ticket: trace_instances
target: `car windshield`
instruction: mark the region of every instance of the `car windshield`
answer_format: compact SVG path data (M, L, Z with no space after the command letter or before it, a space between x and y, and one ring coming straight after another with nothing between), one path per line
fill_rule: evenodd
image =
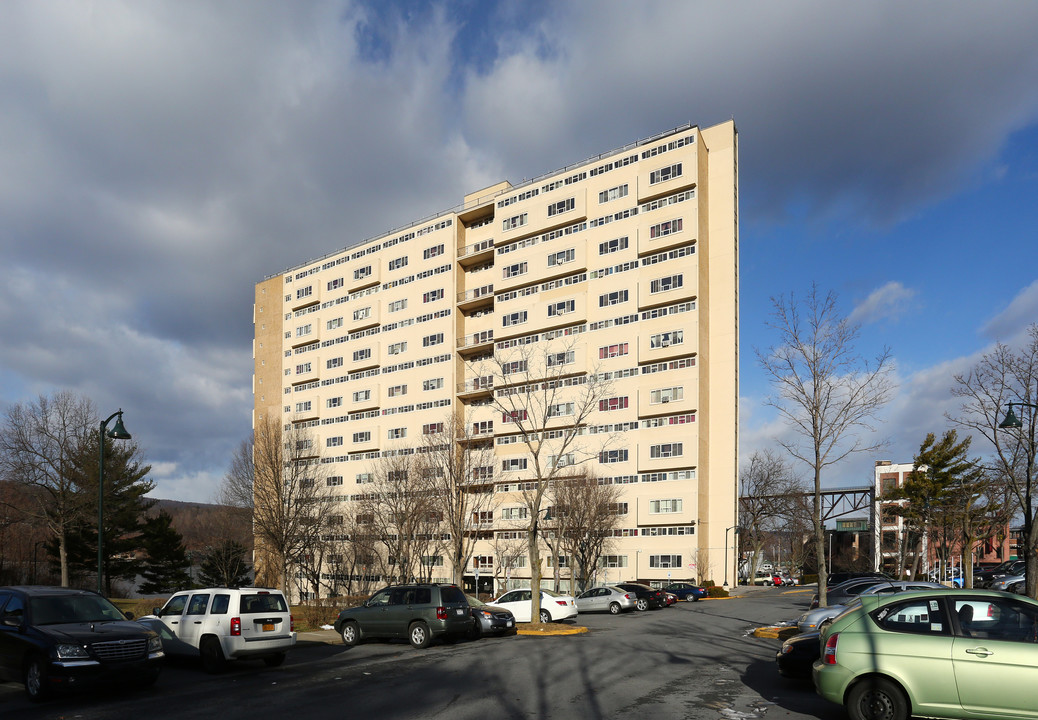
M560 594L550 590L542 590L542 594L548 596L557 598L564 596Z
M469 595L465 595L466 600L471 607L481 607L487 605L477 598L473 596Z
M82 596L47 596L31 598L30 603L31 618L34 625L44 625L70 623L116 621L126 620L123 614L107 600L99 596L84 595Z
M289 612L284 597L280 593L276 594L263 592L255 594L242 594L240 600L240 614L265 613L271 612L280 613Z

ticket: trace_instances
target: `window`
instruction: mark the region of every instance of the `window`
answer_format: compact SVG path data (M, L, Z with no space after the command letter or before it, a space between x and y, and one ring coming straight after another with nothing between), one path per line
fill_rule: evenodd
M361 308L353 311L353 320L358 321L366 319L371 316L371 307Z
M548 216L551 217L575 209L575 198L570 198L549 205L547 211Z
M917 598L885 606L875 617L877 624L885 630L900 632L926 634L949 634L948 623L943 621L944 614L933 601ZM987 605L988 613L993 607L987 603L968 603L956 600L953 605L956 613L964 607L970 607L971 614L975 614L974 605ZM959 619L960 628L964 625L964 619Z
M422 431L423 435L430 435L439 434L443 432L444 428L444 422L438 422L436 423L431 423L423 425Z
M474 435L489 434L493 433L493 421L482 421L473 423L472 431Z
M575 249L570 248L565 250L554 253L548 255L547 263L549 267L561 265L575 260Z
M548 417L560 417L573 415L575 410L575 403L571 402L567 402L550 405L548 409Z
M599 192L599 202L604 203L625 197L628 195L628 184L624 184L604 191Z
M407 394L407 385L405 384L390 386L387 391L388 397L392 398L402 396Z
M360 431L353 433L352 438L352 443L366 443L371 441L371 431Z
M520 227L527 224L528 216L527 212L512 217L504 219L502 225L502 230L506 231Z
M438 345L444 342L444 333L438 333L436 334L430 335L423 337L423 347L428 347Z
M360 390L352 393L353 402L361 402L365 401L370 400L371 396L371 390Z
M502 374L507 375L527 372L528 364L526 360L518 360L516 361L512 361L502 364Z
M359 473L355 475L355 480L357 484L369 484L373 482L374 478L373 473Z
M502 460L502 471L509 472L513 472L527 469L527 458L511 458Z
M629 347L628 343L621 343L617 344L605 346L599 348L599 358L602 359L618 357L627 355L629 351Z
M599 254L602 255L613 253L626 249L629 245L628 237L624 236L604 242L600 243L599 248Z
M339 397L328 398L326 401L326 406L329 408L341 407L343 399L340 395Z
M372 274L372 266L369 265L358 269L354 270L353 275L354 280L361 280L368 277Z
M391 271L406 267L408 263L408 259L405 255L404 257L397 258L390 261L387 268Z
M332 330L337 329L343 326L343 319L344 318L340 317L327 321L326 326L327 330Z
M628 301L629 297L629 290L619 290L601 295L599 296L599 307L604 307L619 304Z
M334 437L330 437L326 439L326 447L338 447L343 445L343 436L336 436Z
M343 476L331 476L326 479L326 485L330 487L340 486L343 485Z
M473 556L473 568L484 570L493 570L493 556Z
M650 555L649 560L650 568L682 568L682 555Z
M423 254L423 258L427 260L434 257L444 254L445 248L444 244L440 244L424 250Z
M503 276L505 279L515 277L527 273L528 269L528 262L523 262L503 267Z
M599 452L599 462L603 464L625 462L628 460L628 451L627 449L620 450L610 450Z
M519 507L505 508L501 509L501 518L507 520L522 520L528 518L528 508L524 506Z
M654 294L671 290L682 287L683 283L683 275L679 274L677 275L669 276L652 280L650 286L650 292Z
M662 182L678 177L682 175L682 163L678 163L650 172L650 185L656 184Z
M388 304L388 312L393 313L407 308L407 299L405 298L399 300L393 301Z
M678 330L652 335L650 338L650 349L666 348L675 345L683 344L683 330Z
M401 428L393 428L389 429L387 434L387 438L391 440L396 439L401 439L406 438L407 434L407 430L406 426Z
M649 510L650 514L670 514L682 512L682 499L649 500Z
M548 317L558 316L570 313L575 311L575 302L573 299L550 304L548 307Z
M683 443L666 443L664 444L654 445L650 446L650 458L656 459L661 458L681 457L683 453Z
M683 386L666 388L650 391L650 404L666 403L679 401L683 399Z
M356 362L368 359L370 358L372 352L370 348L358 350L353 352L353 361Z
M312 332L312 324L307 324L296 328L296 336L299 337L307 335Z
M296 292L296 300L311 296L313 292L313 286L305 286L307 287L299 288Z
M301 374L310 373L312 365L311 363L297 364L295 370L296 375Z
M345 360L341 357L335 357L337 358L332 358L326 361L326 369L332 369L337 368L343 366Z
M549 466L559 468L571 466L575 464L575 457L573 453L564 453L566 454L554 455L549 455L548 460Z
M528 311L523 311L512 313L502 316L502 326L507 327L520 324L527 322Z
M444 381L443 378L436 378L432 379L423 381L423 391L428 391L432 390L441 389L443 386Z
M565 352L548 354L546 358L548 368L549 367L557 367L572 364L575 360L575 356L574 351L567 351Z
M475 481L484 480L489 480L493 478L493 465L489 466L477 466L471 469L471 479Z
M403 341L398 343L390 344L387 349L388 355L397 355L402 353L406 351L407 347L407 342Z
M527 410L523 409L518 410L514 410L502 413L502 423L515 423L527 420L528 416Z
M628 397L626 396L603 399L599 401L599 411L610 411L628 408Z
M295 408L295 412L309 412L312 408L312 401L305 401L303 402L296 403Z
M657 224L650 227L650 238L655 238L662 237L682 231L682 218L676 219Z
M624 568L628 567L628 557L625 555L604 555L599 557L599 567L604 568Z
M338 278L327 283L327 290L330 291L340 288L344 286L344 278Z

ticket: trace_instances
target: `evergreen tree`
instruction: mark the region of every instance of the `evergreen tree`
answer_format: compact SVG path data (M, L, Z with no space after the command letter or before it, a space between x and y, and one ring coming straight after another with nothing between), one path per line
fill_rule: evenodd
M251 569L246 561L246 549L244 545L236 541L228 539L214 546L208 547L203 555L200 570L200 582L206 586L240 587L250 584Z
M147 595L156 594L166 594L190 587L192 583L189 572L190 562L183 544L182 536L172 526L172 517L162 510L157 517L147 519L144 525L141 539L143 547L147 554L141 574L145 580L140 587L140 592Z

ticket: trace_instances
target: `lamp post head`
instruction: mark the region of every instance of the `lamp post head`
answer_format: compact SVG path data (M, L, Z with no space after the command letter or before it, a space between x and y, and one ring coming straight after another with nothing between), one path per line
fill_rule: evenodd
M125 428L122 421L122 414L121 410L118 414L114 427L106 433L110 438L116 439L127 440L132 439L131 435Z
M1013 411L1013 403L1009 403L1009 410L1003 422L998 425L999 429L1022 428L1022 423Z

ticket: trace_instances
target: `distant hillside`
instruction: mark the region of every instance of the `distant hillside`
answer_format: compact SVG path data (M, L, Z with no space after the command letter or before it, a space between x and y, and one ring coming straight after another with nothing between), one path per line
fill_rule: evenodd
M172 526L182 535L185 548L190 551L200 550L224 538L231 538L243 543L249 551L253 550L250 518L239 509L223 505L159 499L147 514L155 517L162 510L172 517Z

